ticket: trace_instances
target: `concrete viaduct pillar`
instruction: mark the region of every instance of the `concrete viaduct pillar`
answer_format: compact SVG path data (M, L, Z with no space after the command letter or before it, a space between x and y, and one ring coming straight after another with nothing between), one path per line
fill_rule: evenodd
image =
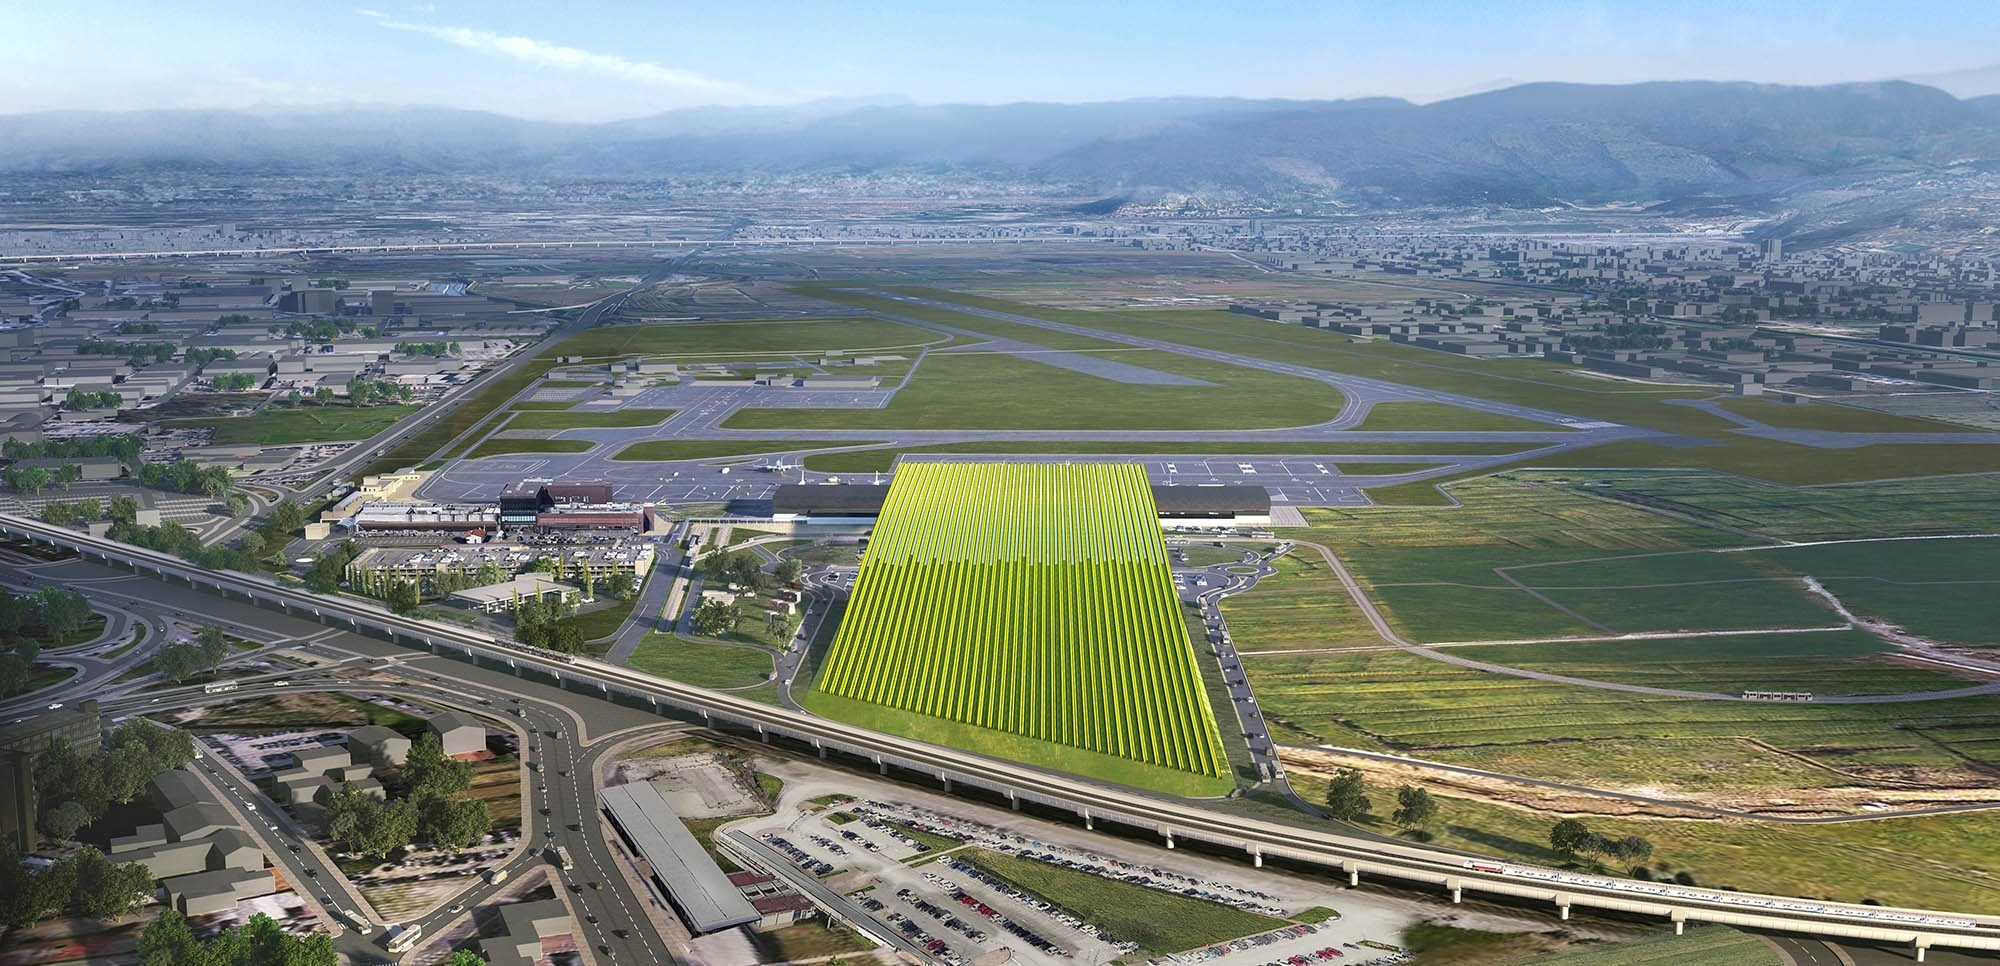
M1447 878L1444 883L1445 887L1449 890L1451 897L1451 901L1455 904L1462 902L1462 893L1463 887L1462 880L1455 878Z
M1927 951L1931 944L1929 938L1920 935L1915 938L1913 944L1914 952L1914 956L1917 962L1925 962Z
M1253 860L1253 867L1258 868L1263 867L1264 861L1263 854L1260 847L1256 845L1251 845L1248 850Z
M1559 913L1560 919L1566 921L1570 918L1572 902L1572 897L1566 894L1558 894L1554 897Z
M1087 830L1094 830L1094 819L1088 809L1082 809L1079 814Z
M1683 935L1685 931L1686 921L1686 914L1683 910L1675 909L1670 911L1670 921L1673 923L1676 935Z
M1358 864L1350 860L1344 860L1341 864L1341 869L1348 875L1348 883L1350 887L1358 886L1359 878Z

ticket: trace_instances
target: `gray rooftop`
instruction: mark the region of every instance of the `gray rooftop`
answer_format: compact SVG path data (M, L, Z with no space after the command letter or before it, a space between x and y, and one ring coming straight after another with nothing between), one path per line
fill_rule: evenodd
M599 795L621 834L645 859L694 933L704 934L760 920L760 914L733 884L676 815L653 784L642 782L607 787Z

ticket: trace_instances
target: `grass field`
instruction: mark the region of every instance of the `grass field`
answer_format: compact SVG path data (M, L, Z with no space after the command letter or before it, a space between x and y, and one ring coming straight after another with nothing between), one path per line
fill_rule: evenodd
M605 326L573 335L560 344L561 353L596 360L636 354L681 359L724 361L736 358L801 355L815 357L831 349L849 352L908 350L955 341L949 335L884 320L868 318L832 318L812 320L769 320Z
M1963 433L1976 431L1967 427L1932 419L1876 412L1832 403L1799 405L1758 398L1731 398L1718 403L1725 410L1775 427L1848 432L1920 433Z
M877 429L916 428L1084 430L1117 429L1245 429L1294 427L1327 421L1339 414L1343 397L1332 388L1310 380L1237 367L1204 363L1167 353L1120 348L1093 356L1201 379L1211 386L1134 385L1079 373L1000 353L931 354L884 409L742 409L722 424L737 429Z
M1647 427L1717 441L1715 446L1670 447L1641 442L1620 442L1555 456L1546 465L1620 467L1696 467L1722 470L1785 483L1827 483L2000 470L2000 446L1904 444L1822 449L1742 437L1735 422L1690 406L1663 405L1668 401L1714 397L1714 387L1667 387L1591 378L1577 366L1540 359L1473 360L1380 341L1354 342L1326 332L1207 309L1157 309L1102 311L1056 309L925 288L901 287L896 291L1099 330L1171 341L1175 343L1530 406L1582 417ZM1382 489L1380 502L1402 505L1441 505L1429 482ZM798 288L829 300L860 306L870 304L863 297L836 291L835 286L806 283ZM1878 424L1874 415L1854 409L1855 417L1841 429L1859 432ZM952 324L978 329L984 320L946 312ZM1934 422L1929 431L1949 434L1950 428Z
M212 441L219 445L260 445L269 446L369 439L424 407L413 405L383 405L356 408L343 406L286 408L274 406L252 415L218 420L194 419L164 420L163 425L172 428L207 428L212 430Z
M1990 909L2000 900L2000 820L1988 812L1827 825L1807 826L1590 817L1584 820L1593 831L1609 836L1640 835L1655 845L1649 867L1657 873L1686 871L1701 885L1820 897L1849 902L1871 899L1887 904L1970 911ZM1564 861L1548 845L1548 830L1558 816L1431 791L1440 806L1431 844L1550 865ZM1318 775L1287 769L1297 790L1306 798L1324 797L1325 781ZM1377 823L1378 831L1394 831L1384 823ZM1626 962L1613 956L1603 962Z
M629 444L610 458L617 461L667 461L707 459L789 452L800 450L845 445L869 445L865 442L817 440L650 440Z
M623 428L653 426L673 415L675 411L669 409L628 408L601 412L557 411L529 411L516 413L505 427L511 430L556 430L598 428Z
M1679 937L1667 932L1631 942L1579 950L1542 959L1543 966L1779 966L1781 961L1776 951L1759 937L1722 926L1695 926Z
M580 453L588 451L598 444L592 440L515 438L489 438L482 441L463 456L469 460L488 456L545 453Z
M767 680L773 669L773 661L769 653L756 649L680 639L670 634L651 633L641 640L627 663L633 669L665 678L703 687L726 689L747 688Z
M1447 511L1385 508L1305 510L1311 529L1286 531L1288 536L1324 544L1342 557L1398 629L1413 640L1423 642L1502 639L1603 633L1602 629L1558 609L1494 571L1508 567L1525 583L1538 585L1546 571L1532 565L1745 545L1755 539L1619 502L1602 500L1532 475L1501 474L1461 483L1453 489L1464 505ZM1684 593L1667 588L1642 599L1634 611L1614 610L1617 591L1550 591L1576 595L1579 612L1645 630L1685 622ZM1589 565L1577 568L1584 576L1573 581L1548 579L1551 586L1616 586ZM1810 620L1808 627L1833 623L1831 615L1816 609L1787 614ZM1772 597L1813 607L1800 589L1784 588L1788 597ZM1317 554L1304 546L1295 552L1303 557ZM1665 576L1642 582L1673 583Z
M1292 744L1326 744L1393 752L1550 780L1579 780L1597 787L1707 790L1792 787L1798 765L1832 770L1864 784L1877 778L1983 785L2000 760L2000 697L1987 696L1918 702L1843 705L1705 701L1606 690L1484 673L1393 650L1258 656L1245 660L1246 670L1268 715L1292 735L1276 735ZM1745 659L1713 669L1690 660L1696 684L1757 675ZM1849 663L1823 673L1851 689L1894 691L1866 683L1867 674ZM1574 645L1572 650L1540 651L1540 659L1558 666L1578 666L1596 645ZM1818 641L1818 654L1854 662L1849 643ZM1481 648L1467 650L1473 657L1536 659L1536 655ZM1883 680L1903 687L1914 682L1903 669L1887 668ZM1661 673L1657 656L1623 674ZM1731 771L1717 772L1708 759L1712 749L1734 765ZM1656 642L1661 648L1720 647L1724 645ZM1745 759L1746 740L1764 752Z
M1495 455L1522 451L1523 444L1503 443L1296 442L1284 441L1116 441L1058 440L1024 441L995 440L975 442L807 455L803 462L807 468L818 472L847 473L888 471L900 454L1017 454L1146 456L1151 455L1303 456L1381 455L1412 456ZM1369 463L1341 464L1343 472L1381 472Z
M1542 432L1564 428L1557 425L1440 403L1414 401L1378 403L1371 407L1356 431L1449 431L1456 432L1489 431Z
M959 854L958 858L1072 913L1118 939L1138 943L1140 956L1160 956L1284 927L1286 922L1231 907L990 851L974 850Z
M1261 581L1253 591L1222 599L1221 609L1236 648L1243 652L1286 649L1323 648L1380 644L1380 640L1361 614L1359 608L1316 553L1296 551L1275 560L1276 575Z
M1135 464L918 464L901 469L892 485L850 601L815 688L833 696L1208 777L1227 774L1215 723L1179 610L1144 470Z

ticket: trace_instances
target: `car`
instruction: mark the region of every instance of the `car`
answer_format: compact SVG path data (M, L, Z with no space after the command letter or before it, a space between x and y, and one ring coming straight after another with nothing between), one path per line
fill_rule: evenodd
M569 885L570 890L574 893L580 894L583 890L581 884L572 882Z
M617 928L613 930L613 935L618 938L623 939L628 938L630 934L629 930L622 928Z
M451 913L458 913L464 910L463 904L453 904L447 911Z
M600 888L600 883L596 881L589 881L589 887L594 890Z
M592 924L598 923L598 918L593 914L587 914L586 919L587 923Z
M257 810L257 806L253 803L246 803L247 809L253 812Z
M300 846L296 844L289 844L288 849L294 853L299 853L301 850Z
M304 870L306 876L310 878L317 878L318 874L317 869L309 867Z
M60 702L56 702L48 705L47 710L53 711L61 709L64 705Z
M608 956L611 954L611 950L608 944L599 944L597 948L600 954Z

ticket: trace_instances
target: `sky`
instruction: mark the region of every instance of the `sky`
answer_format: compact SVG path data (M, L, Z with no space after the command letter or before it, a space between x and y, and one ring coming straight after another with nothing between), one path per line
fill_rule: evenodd
M1513 0L1481 2L1218 2L1074 0L781 2L777 0L546 2L316 2L0 0L0 112L379 105L455 107L544 120L595 122L697 106L789 104L828 99L904 99L921 103L1073 102L1182 95L1309 99L1385 95L1428 101L1529 81L1622 82L1706 79L1812 84L1973 71L2000 63L2000 3L1978 0L1879 3L1680 0L1674 3Z

